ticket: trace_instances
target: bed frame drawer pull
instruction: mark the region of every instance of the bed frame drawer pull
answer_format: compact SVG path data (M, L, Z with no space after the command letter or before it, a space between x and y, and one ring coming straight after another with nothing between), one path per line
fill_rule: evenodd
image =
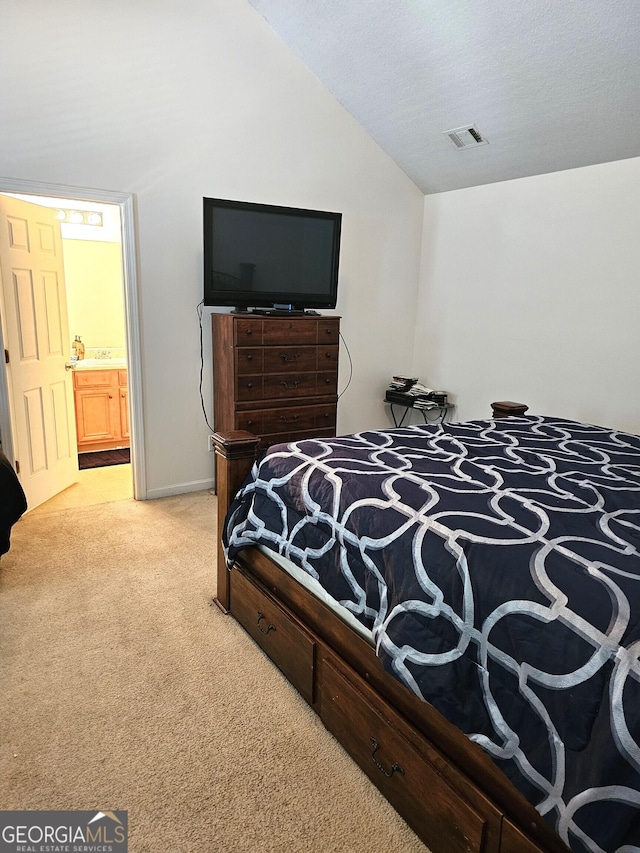
M315 653L316 641L291 612L284 609L257 580L251 580L237 564L230 573L230 609L232 614L260 647L300 693L308 703L313 704L315 700Z
M380 746L375 737L371 737L370 742L373 749L371 757L377 768L389 779L395 772L397 772L402 775L406 775L403 769L399 764L395 763L391 766L390 770L386 770L384 766L376 759L376 753L380 747Z
M266 629L261 626L261 621L265 618L262 612L258 611L257 626L261 633L267 635L271 631L277 630L273 624L268 624Z

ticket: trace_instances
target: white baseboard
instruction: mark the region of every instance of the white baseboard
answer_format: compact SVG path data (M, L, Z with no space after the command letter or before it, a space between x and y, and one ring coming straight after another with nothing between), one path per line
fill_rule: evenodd
M147 489L145 499L149 500L203 490L213 489L214 485L214 479L210 479L195 481L154 489Z

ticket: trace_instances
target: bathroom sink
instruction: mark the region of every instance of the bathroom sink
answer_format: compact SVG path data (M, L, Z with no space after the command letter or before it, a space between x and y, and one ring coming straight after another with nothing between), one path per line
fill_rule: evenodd
M109 358L105 359L89 358L81 359L76 362L72 362L75 370L100 369L122 369L127 367L126 359L122 358Z

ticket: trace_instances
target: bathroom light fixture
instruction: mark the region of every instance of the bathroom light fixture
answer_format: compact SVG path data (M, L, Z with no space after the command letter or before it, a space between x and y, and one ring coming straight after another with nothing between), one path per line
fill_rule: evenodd
M103 216L102 212L96 211L83 211L67 209L58 209L57 218L62 222L68 223L76 225L78 224L96 226L103 226Z

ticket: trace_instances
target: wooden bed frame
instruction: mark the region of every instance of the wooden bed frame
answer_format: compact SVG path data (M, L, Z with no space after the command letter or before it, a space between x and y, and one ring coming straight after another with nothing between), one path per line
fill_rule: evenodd
M226 613L230 612L294 685L332 733L433 853L567 853L568 848L502 773L488 756L433 708L384 671L370 644L257 548L247 548L236 558L232 572L227 570L220 540L217 555L217 594L214 602ZM260 439L245 431L237 431L215 434L219 533L230 503L251 468Z

